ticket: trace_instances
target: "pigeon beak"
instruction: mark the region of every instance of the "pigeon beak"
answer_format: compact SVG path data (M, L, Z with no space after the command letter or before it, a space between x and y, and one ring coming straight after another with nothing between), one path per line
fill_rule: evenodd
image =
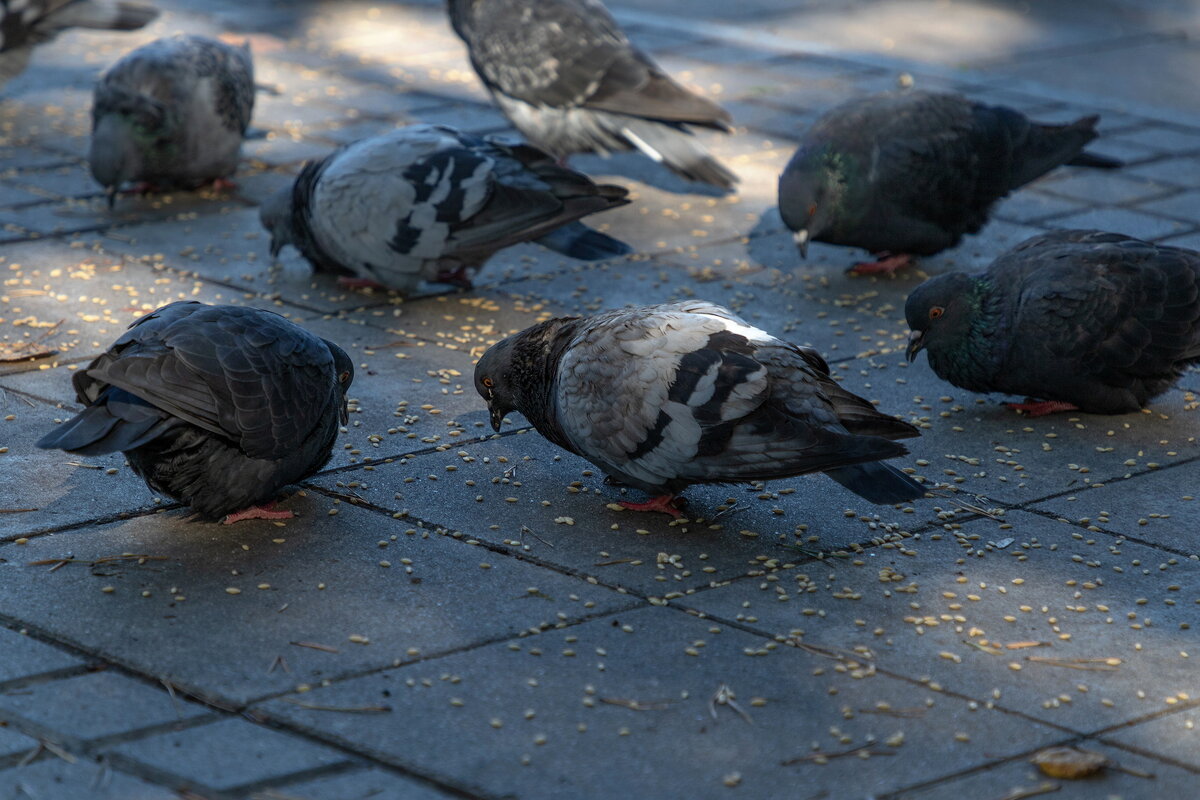
M800 229L793 234L793 238L797 246L799 252L802 259L806 259L809 239L809 231L806 229Z
M925 346L923 332L914 330L910 335L906 351L906 357L909 362L913 362L918 354Z
M106 192L107 200L107 204L110 211L114 208L118 192L118 188L115 184L107 188Z
M277 259L282 249L283 245L276 236L272 236L270 244L270 255L272 259Z
M495 407L489 405L491 426L495 432L499 433L504 417L504 413Z

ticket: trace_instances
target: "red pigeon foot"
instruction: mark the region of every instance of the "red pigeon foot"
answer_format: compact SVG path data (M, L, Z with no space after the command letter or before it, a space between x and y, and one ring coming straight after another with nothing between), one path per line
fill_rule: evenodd
M861 262L854 265L848 270L848 274L859 275L883 274L887 276L892 276L899 270L910 265L915 259L911 254L895 254L881 253L875 262Z
M1011 409L1022 412L1029 417L1038 417L1057 412L1079 410L1079 407L1071 403L1062 401L1038 401L1028 397L1024 403L1005 403L1004 405Z
M294 513L289 510L276 509L274 502L259 506L253 506L234 513L229 514L223 519L223 524L230 525L240 521L251 519L262 519L273 520L290 519L295 517Z
M644 502L620 501L619 505L627 509L635 511L654 511L668 514L677 519L684 517L683 513L677 505L677 497L673 494L664 494Z

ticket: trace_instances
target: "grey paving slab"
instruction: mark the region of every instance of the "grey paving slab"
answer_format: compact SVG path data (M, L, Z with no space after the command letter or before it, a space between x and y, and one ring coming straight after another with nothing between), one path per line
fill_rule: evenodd
M1050 740L1053 730L884 677L835 671L835 662L665 609L648 608L510 644L501 643L434 662L344 682L304 695L315 704L343 706L403 703L404 711L354 718L304 709L283 698L258 707L267 716L432 775L451 775L467 789L526 797L728 797L732 786L752 797L775 796L780 787L804 786L805 796L853 788L859 797L944 773L950 764L970 766ZM895 753L897 757L835 758L822 766L809 760L815 755L865 746L871 753ZM855 712L881 703L890 708L925 708L921 721ZM742 713L712 699L724 687ZM455 747L437 745L449 737Z
M75 403L68 368L49 369L0 376L0 413L11 420L0 421L0 465L0 507L9 509L0 522L0 541L11 541L35 531L72 524L99 517L153 506L155 496L132 471L121 454L88 457L37 449L34 443L59 422L70 418L80 408ZM17 392L26 393L52 402L33 399Z
M1105 739L1144 751L1164 755L1194 770L1200 769L1200 749L1197 745L1200 726L1200 714L1194 706L1186 710L1161 716L1148 722L1120 729L1106 735Z
M1186 222L1193 226L1200 217L1200 191L1186 191L1161 200L1139 204L1138 209L1157 215L1170 217Z
M1057 217L1044 221L1045 226L1062 229L1093 229L1113 231L1148 240L1155 240L1188 232L1194 229L1195 224L1133 210L1125 209L1100 208L1069 215Z
M227 718L212 724L164 734L122 744L112 750L126 766L131 762L183 779L173 786L198 786L220 790L268 781L290 774L333 765L348 760L343 753L282 732L271 730L237 718Z
M1194 188L1200 184L1200 157L1187 157L1183 158L1172 158L1157 160L1150 163L1130 167L1129 172L1157 181L1181 186L1185 188Z
M207 714L207 709L177 696L173 698L162 688L152 688L131 678L109 671L101 671L42 683L0 694L0 712L11 725L22 726L28 725L60 743L77 744L88 741L172 722L180 722Z
M1183 558L1169 565L1166 553L1104 535L1092 535L1077 527L1026 512L1010 511L1000 520L978 520L889 547L776 572L777 581L751 579L695 595L680 602L719 619L736 620L776 636L803 632L804 643L869 654L879 668L1085 733L1141 718L1195 695L1200 686L1192 656L1194 609L1200 598L1200 564ZM1144 575L1139 564L1155 565Z
M1106 48L1095 51L1084 50L1049 60L1017 61L995 70L1005 75L1044 80L1048 70L1053 70L1053 84L1067 89L1112 97L1127 101L1143 101L1196 113L1200 107L1182 86L1196 70L1200 57L1195 48L1186 42L1170 42L1148 37L1115 51ZM1113 64L1119 59L1119 63L1139 63L1139 70L1112 69Z
M1200 543L1194 525L1197 501L1191 499L1197 494L1197 470L1200 466L1194 461L1164 469L1147 471L1147 464L1131 457L1128 468L1135 477L1110 482L1101 489L1061 496L1033 506L1078 523L1165 547L1187 555L1200 554Z
M1030 419L1001 405L1024 398L969 393L940 380L922 357L908 366L902 353L880 349L881 355L837 363L836 370L846 387L922 428L922 437L908 442L914 456L929 463L914 462L919 473L967 492L1010 503L1022 503L1069 491L1091 491L1090 487L1130 473L1127 463L1169 465L1200 455L1196 442L1194 398L1181 390L1173 390L1152 401L1148 409L1138 413L1110 416L1071 412Z
M328 319L318 316L292 318L316 334L339 344L355 361L355 377L350 393L350 422L334 447L334 456L326 469L375 461L403 454L450 446L491 432L486 426L487 408L475 391L472 380L474 360L468 352L453 350L364 323L361 312L350 319Z
M603 485L603 474L583 460L556 447L533 431L465 445L365 470L318 477L314 482L332 490L349 491L394 513L407 511L516 553L525 553L610 584L634 588L657 597L674 596L761 568L764 561L791 562L817 550L810 537L836 548L890 534L899 536L933 514L930 501L915 501L912 513L871 505L821 474L770 482L765 487L741 486L690 487L686 494L690 523L671 523L666 515L609 508L623 497L641 501L643 494ZM513 414L514 423L525 424L520 416Z
M0 724L0 764L6 765L18 754L26 754L37 747L37 740L22 734L10 727L6 721ZM0 771L0 776L4 775Z
M262 227L256 208L245 208L237 204L225 206L222 213L181 220L125 227L101 240L105 252L132 257L141 264L166 268L178 274L197 277L230 285L247 292L278 296L314 309L327 312L343 308L356 308L366 304L366 295L338 287L333 277L314 275L312 267L291 249L275 266L269 254L270 237ZM376 295L375 300L382 301L383 295Z
M151 784L126 774L115 772L104 765L88 761L81 761L71 764L56 758L52 760L41 760L27 766L0 771L0 789L6 798L35 798L39 800L54 798L85 797L89 800L177 800L178 795L169 789Z
M1171 194L1178 189L1174 185L1128 174L1121 170L1108 170L1077 168L1062 168L1038 183L1039 190L1086 202L1112 205L1139 202Z
M445 800L453 796L424 783L379 769L358 769L353 771L294 784L288 784L263 790L259 796L269 799L273 794L278 797L299 800Z
M10 681L55 671L81 666L81 661L57 648L7 628L0 628L0 653L4 654L0 662L0 683L6 683Z
M1087 208L1085 203L1032 190L1016 191L996 206L993 214L1000 218L1022 223L1030 223L1050 217L1060 216L1081 211Z
M181 686L201 696L233 707L265 694L502 637L533 627L623 607L631 599L578 579L507 558L385 515L351 507L310 492L283 502L301 518L281 523L245 522L232 526L187 522L181 513L163 514L31 539L29 545L0 547L0 613L89 652ZM31 562L69 554L82 561L52 572ZM120 558L89 567L90 561L126 553L145 555L147 559ZM487 613L481 613L479 597L488 597Z
M1113 798L1133 798L1157 796L1189 796L1195 789L1196 775L1185 770L1092 740L1085 740L1073 746L1107 757L1118 768L1107 768L1098 775L1084 780L1055 780L1042 773L1026 759L1017 759L964 777L951 779L926 788L904 791L888 796L886 800L957 800L964 797L977 798L1003 797L1005 792L1032 791L1042 787L1047 794L1052 785L1056 800L1091 800L1098 797Z

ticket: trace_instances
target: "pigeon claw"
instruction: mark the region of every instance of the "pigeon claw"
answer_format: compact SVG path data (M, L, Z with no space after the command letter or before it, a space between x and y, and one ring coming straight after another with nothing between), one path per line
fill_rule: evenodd
M274 501L264 505L251 507L227 515L223 520L223 524L230 525L240 521L251 519L260 519L275 520L290 519L296 517L291 510L276 509Z
M1006 407L1020 412L1029 417L1039 417L1058 412L1079 410L1078 406L1068 402L1051 400L1040 401L1027 397L1025 402L1019 403L1004 403Z
M673 494L663 494L644 502L620 501L619 505L629 510L659 512L668 514L677 519L684 518L684 514L677 504L682 502L682 498L678 498Z
M237 182L227 178L216 178L211 182L210 187L213 191L232 191L238 188Z
M912 264L914 257L910 254L900 254L880 253L876 261L870 262L861 262L854 265L848 270L846 274L857 275L875 275L882 274L891 277L899 270Z

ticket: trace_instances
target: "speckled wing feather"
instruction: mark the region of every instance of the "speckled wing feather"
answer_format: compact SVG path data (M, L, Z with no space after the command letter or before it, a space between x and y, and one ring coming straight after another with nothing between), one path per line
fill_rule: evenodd
M93 116L98 117L109 111L119 110L123 94L133 92L151 98L170 113L180 115L204 83L211 81L211 89L203 89L211 99L210 120L194 120L199 124L214 122L229 130L243 135L250 122L255 96L252 59L247 46L233 46L206 37L181 35L156 40L131 52L106 72L97 88Z
M701 482L738 482L818 471L902 454L906 449L885 439L916 434L910 425L894 420L873 425L874 436L853 436L839 417L839 409L848 408L854 426L867 427L865 409L829 380L827 367L815 352L779 341L713 304L698 301L599 314L582 325L560 361L555 389L556 417L573 448L643 489Z
M434 279L442 265L479 265L499 249L538 238L589 213L625 204L625 192L618 187L598 186L583 175L558 166L546 154L529 146L510 146L473 137L442 126L419 125L355 143L306 168L296 182L292 202L299 248L319 268L366 277L396 289L411 289L421 279Z
M331 412L333 384L326 395L312 392L332 370L333 356L321 341L269 312L183 302L166 306L138 321L84 372L77 373L76 386L82 399L93 399L97 385L108 384L127 391L163 411L235 443L251 458L276 460L296 451Z
M663 73L645 54L633 47L599 0L485 0L465 0L451 3L451 18L456 30L468 43L473 65L490 89L534 106L585 107L647 118L726 128L729 115L710 101L688 92Z

